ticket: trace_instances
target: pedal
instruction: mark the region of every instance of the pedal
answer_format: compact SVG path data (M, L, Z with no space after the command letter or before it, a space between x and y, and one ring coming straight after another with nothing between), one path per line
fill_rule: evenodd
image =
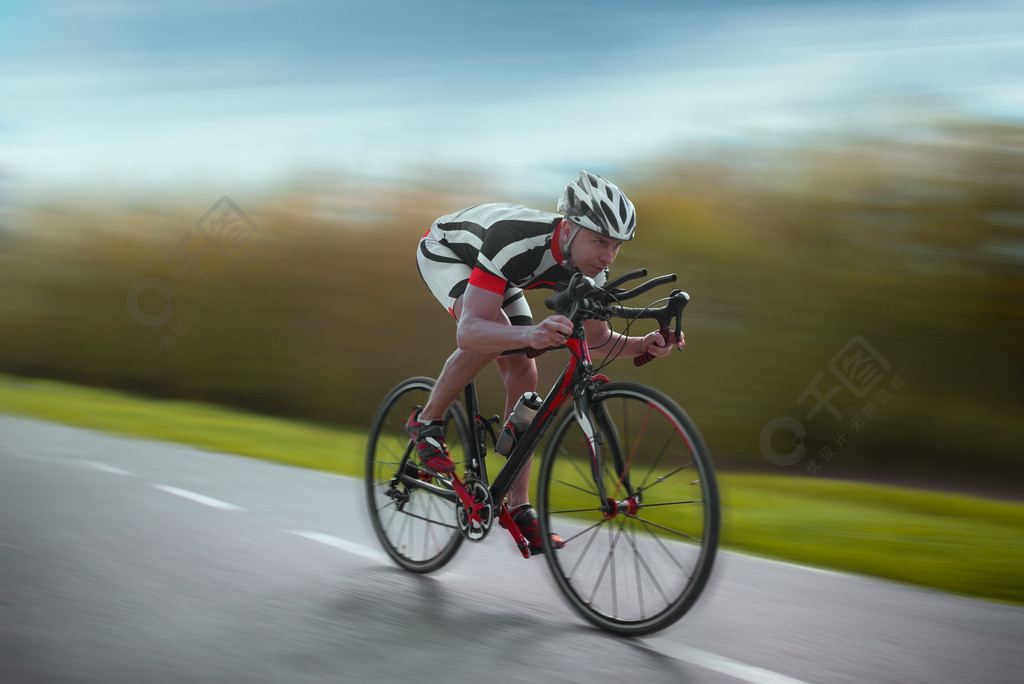
M529 544L516 523L514 522L506 504L502 503L500 508L499 517L499 521L502 527L508 530L513 538L523 557L527 559L531 557L531 553L529 548Z

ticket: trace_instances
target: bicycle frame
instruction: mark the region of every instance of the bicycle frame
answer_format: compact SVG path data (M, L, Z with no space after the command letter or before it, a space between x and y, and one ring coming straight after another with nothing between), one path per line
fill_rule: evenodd
M594 438L594 431L581 385L593 377L593 368L582 327L578 327L567 340L565 345L570 351L569 362L548 394L530 425L515 445L506 462L495 477L490 487L492 500L499 502L503 500L529 461L530 457L553 422L559 410L571 397L575 396L574 409L587 437L595 464L598 458L598 453ZM478 413L475 401L475 389L470 385L466 389L467 410ZM597 484L602 488L601 494L603 499L603 481ZM486 472L481 472L482 477L486 478Z
M590 448L595 479L602 501L606 499L603 479L596 476L600 471L600 455L587 398L586 386L599 376L595 376L582 324L579 324L564 344L570 353L569 361L545 399L533 420L514 447L508 458L493 480L489 482L486 471L487 437L490 432L486 420L480 413L475 382L469 382L464 391L466 409L473 428L475 439L470 440L468 459L470 477L475 477L488 486L491 499L499 509L499 518L512 535L524 556L528 556L527 544L513 521L504 501L515 481L527 466L533 453L556 418L560 408L573 397L573 406ZM403 470L399 478L407 484L427 491L453 503L462 500L473 515L479 507L473 506L471 498L457 476L451 478L451 489L426 482Z

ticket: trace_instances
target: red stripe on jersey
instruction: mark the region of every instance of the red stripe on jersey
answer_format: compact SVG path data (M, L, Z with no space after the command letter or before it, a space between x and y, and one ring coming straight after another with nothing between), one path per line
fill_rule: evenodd
M505 279L495 276L484 271L478 267L475 267L469 279L469 284L499 294L504 294L507 281Z

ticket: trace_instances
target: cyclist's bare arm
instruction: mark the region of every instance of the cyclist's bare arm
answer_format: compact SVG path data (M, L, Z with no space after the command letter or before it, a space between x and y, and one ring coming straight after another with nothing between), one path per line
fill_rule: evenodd
M679 340L675 340L675 334L670 332L668 341L658 332L654 332L642 337L627 337L611 330L605 322L597 320L588 320L583 323L587 337L587 343L593 357L601 358L613 354L629 357L638 356L648 352L655 358L663 357L669 354L674 345L680 349L685 345L685 336L681 334Z
M463 295L461 312L456 312L458 316L457 344L460 349L482 352L500 353L509 349L532 347L539 349L561 345L572 331L572 325L567 317L554 315L533 326L512 326L502 310L503 295L470 284Z

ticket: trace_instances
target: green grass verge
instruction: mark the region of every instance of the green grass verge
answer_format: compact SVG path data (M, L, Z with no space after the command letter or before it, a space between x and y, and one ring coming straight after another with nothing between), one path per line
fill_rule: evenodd
M211 405L190 402L158 400L117 392L42 380L28 380L0 375L0 412L38 417L66 424L91 428L122 434L175 442L292 465L350 475L362 474L366 432L354 430L335 429L288 420L250 414Z
M719 475L724 505L723 543L726 547L812 565L872 575L972 596L1024 604L1024 505L943 493L806 477L754 475L726 473ZM332 429L293 421L252 415L204 404L142 398L122 393L44 381L0 376L0 412L32 416L116 433L171 441L303 467L356 476L362 475L366 433L356 430Z

